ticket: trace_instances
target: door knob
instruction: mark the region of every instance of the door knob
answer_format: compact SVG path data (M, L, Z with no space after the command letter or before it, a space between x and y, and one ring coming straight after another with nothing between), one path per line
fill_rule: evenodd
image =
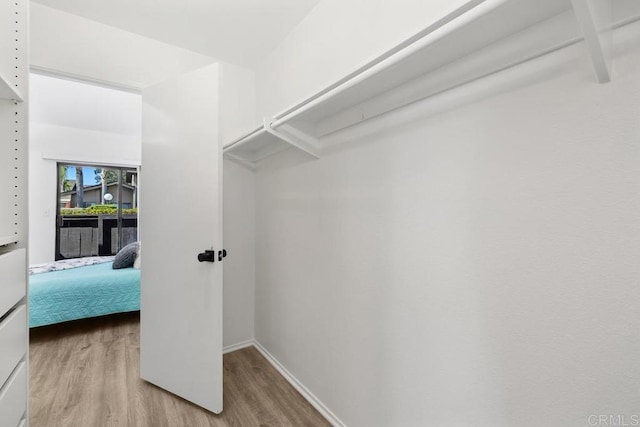
M222 261L223 258L227 256L227 252L226 249L222 249L224 250L218 251L218 261Z
M213 250L205 250L204 252L200 253L199 253L197 257L199 262L215 262L215 251Z

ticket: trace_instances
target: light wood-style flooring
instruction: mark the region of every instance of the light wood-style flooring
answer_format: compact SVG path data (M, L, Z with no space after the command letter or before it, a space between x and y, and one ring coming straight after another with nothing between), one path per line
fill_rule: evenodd
M254 347L248 348L224 355L224 412L219 415L213 414L144 381L139 378L139 313L127 313L39 328L30 331L30 422L32 427L91 427L114 426L136 427L261 426L328 426L327 422L269 363Z

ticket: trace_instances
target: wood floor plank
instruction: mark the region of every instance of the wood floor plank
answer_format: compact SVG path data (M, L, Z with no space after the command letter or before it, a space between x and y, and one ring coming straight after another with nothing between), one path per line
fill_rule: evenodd
M32 427L84 427L88 426L175 427L227 427L326 426L330 425L268 362L254 347L248 348L224 355L224 412L219 415L213 414L140 379L139 372L139 313L126 313L38 328L31 331L30 354L30 422Z

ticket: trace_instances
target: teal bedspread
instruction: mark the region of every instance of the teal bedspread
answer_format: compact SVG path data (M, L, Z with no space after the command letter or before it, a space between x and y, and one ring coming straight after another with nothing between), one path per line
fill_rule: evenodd
M67 321L116 313L140 310L140 271L132 268L113 270L111 262L98 264L58 271L36 274L29 276L29 318L30 327L42 326Z

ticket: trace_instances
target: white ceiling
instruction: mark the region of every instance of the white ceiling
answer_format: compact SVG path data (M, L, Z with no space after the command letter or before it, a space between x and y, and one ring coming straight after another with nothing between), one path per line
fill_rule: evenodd
M38 3L108 25L222 60L243 65L252 65L274 48L309 11L317 4L320 0L107 0L31 0Z
M30 12L30 60L32 68L87 80L135 89L141 89L216 61L210 57L142 36L33 2Z

